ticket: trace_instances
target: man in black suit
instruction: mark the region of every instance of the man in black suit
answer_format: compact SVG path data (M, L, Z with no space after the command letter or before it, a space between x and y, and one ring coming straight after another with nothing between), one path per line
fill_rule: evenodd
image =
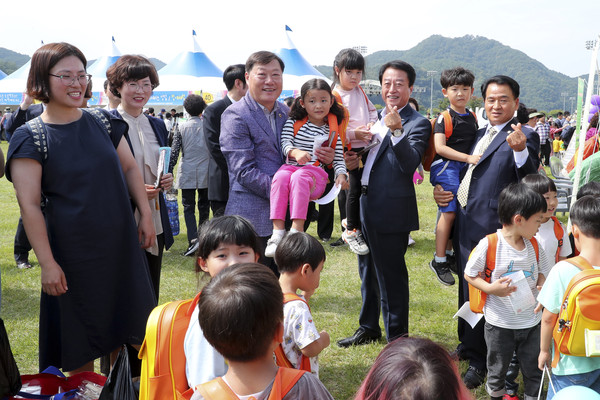
M22 102L16 111L12 113L5 123L8 141L17 128L23 125L28 121L42 114L44 108L43 104L33 104L33 99L29 95L25 94ZM14 241L14 258L19 269L27 269L33 267L28 260L28 253L32 248L27 237L21 217L19 219Z
M461 182L457 194L459 204L454 229L454 248L457 254L457 260L459 291L459 307L469 300L468 286L464 278L464 271L470 252L482 238L501 227L498 215L498 198L501 191L508 185L519 181L528 174L537 173L540 161L538 156L540 145L539 135L531 129L522 129L521 125L514 116L518 108L520 88L518 82L507 76L499 75L488 79L481 87L486 112L489 122L487 126L479 130L471 154L482 155L477 165L465 165L461 174ZM469 390L483 384L486 373L486 345L484 339L484 318L473 328L460 317L457 325L460 343L457 348L457 357L469 361L469 367L464 377L464 381ZM437 203L442 206L453 198L452 193L444 191L438 184L434 190L434 197Z
M408 105L416 75L414 67L400 60L385 63L378 72L382 88L382 97L386 105L381 114L381 118L371 129L374 141L379 140L380 144L369 151L361 179L360 213L362 224L362 231L370 250L370 254L358 256L361 284L362 306L359 319L360 326L353 336L337 341L340 347L364 344L381 338L379 316L382 312L388 342L408 334L409 295L408 274L404 256L407 248L409 231L419 230L418 213L414 186L412 177L424 154L431 132L431 125L429 121ZM356 153L349 151L346 157L348 169L354 169L359 165Z
M247 88L245 77L245 66L242 64L228 66L223 75L223 80L228 91L227 96L220 100L208 106L204 112L204 131L206 143L209 150L210 156L208 174L208 197L214 217L223 215L227 204L229 189L229 181L227 163L221 151L219 140L221 128L221 116L227 107L240 99L246 94Z

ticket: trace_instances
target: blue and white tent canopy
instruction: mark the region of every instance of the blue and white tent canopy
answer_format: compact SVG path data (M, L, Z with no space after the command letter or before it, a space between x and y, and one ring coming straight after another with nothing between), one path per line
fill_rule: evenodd
M285 28L286 34L286 40L284 46L275 52L284 61L285 67L283 77L283 91L280 99L298 94L302 85L310 79L317 78L323 79L331 84L331 80L324 76L307 61L298 50L291 39L292 30L286 24Z
M0 81L0 104L13 105L19 105L22 101L23 95L26 89L27 77L28 77L31 61L28 61L27 63Z
M222 79L223 73L210 59L201 49L196 40L196 32L192 31L193 51L183 52L176 56L173 60L158 71L160 81L160 85L155 91L148 104L171 104L175 105L182 104L186 96L191 93L202 94L206 101L209 103L222 98L225 92Z
M0 71L0 80L4 79L8 75L1 70Z
M87 68L87 72L92 75L92 79L96 88L100 88L103 84L106 79L106 72L108 68L118 60L121 55L121 53L117 47L113 35L111 46L111 55L103 56L99 58L92 64Z

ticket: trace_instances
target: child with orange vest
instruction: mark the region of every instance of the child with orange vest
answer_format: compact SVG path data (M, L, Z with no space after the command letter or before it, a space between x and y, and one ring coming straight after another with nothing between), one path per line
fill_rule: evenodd
M278 365L309 371L318 376L318 354L330 344L329 334L325 331L318 331L314 323L310 308L307 302L319 285L320 276L326 257L323 247L314 237L302 232L287 235L279 245L275 255L275 259L280 275L279 281L284 295L284 332L282 345L276 352ZM297 295L298 290L302 291L303 295Z
M463 275L467 282L487 295L483 310L485 317L484 336L487 348L487 363L488 375L486 389L491 399L502 399L506 392L505 385L506 373L515 348L524 377L525 399L536 399L542 375L537 366L537 344L540 337L540 315L534 311L538 287L543 284L549 269L543 249L539 248L539 259L532 239L538 229L547 207L543 196L521 183L515 183L508 186L501 192L498 202L498 212L502 228L495 234L497 238L495 257L495 265L490 273L487 265L489 240L486 236L478 244L469 258ZM513 285L513 279L520 289L516 294L517 286ZM471 297L473 293L470 289L470 301L476 301Z
M571 246L567 231L563 224L554 216L558 203L556 187L553 181L545 175L535 174L531 174L524 177L521 182L525 184L540 194L545 198L547 206L547 211L543 216L541 225L535 237L540 246L544 251L548 265L552 266L558 262L567 258L571 253ZM506 388L508 397L504 398L511 400L517 398L519 385L516 381L519 371L519 364L515 353L507 371Z
M270 218L273 222L273 234L266 244L265 257L273 257L278 244L286 233L285 222L288 206L292 223L291 232L303 231L310 201L318 199L324 192L328 179L328 175L324 168L334 168L336 185L341 185L343 190L347 188L347 174L343 156L343 146L345 110L335 99L327 82L321 79L311 79L302 85L300 96L294 100L286 123L281 134L281 148L286 158L286 163L280 167L273 177L270 194ZM321 146L330 146L336 150L332 166L323 166L318 161L314 151Z
M273 353L281 342L283 334L283 293L276 277L271 270L263 265L252 263L242 263L226 268L213 278L203 290L198 303L200 325L208 342L228 361L229 369L224 376L198 386L191 400L228 399L251 398L258 399L281 400L304 399L329 400L333 398L317 377L305 371L281 367L273 363Z

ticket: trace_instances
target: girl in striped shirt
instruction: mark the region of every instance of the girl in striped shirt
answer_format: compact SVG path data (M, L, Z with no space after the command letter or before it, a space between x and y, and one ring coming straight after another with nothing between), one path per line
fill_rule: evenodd
M323 193L329 176L324 168L334 168L336 185L342 185L342 190L348 187L345 164L343 158L343 140L346 114L343 106L337 103L327 82L321 79L311 79L302 86L300 97L295 99L281 136L281 148L286 157L286 162L276 173L273 178L270 195L270 217L273 222L273 233L266 246L265 256L270 257L274 256L276 248L286 232L284 223L289 202L290 214L292 221L291 232L303 231L308 209L309 202L319 198ZM320 164L315 155L315 149L321 146L331 146L336 150L333 164L327 166Z

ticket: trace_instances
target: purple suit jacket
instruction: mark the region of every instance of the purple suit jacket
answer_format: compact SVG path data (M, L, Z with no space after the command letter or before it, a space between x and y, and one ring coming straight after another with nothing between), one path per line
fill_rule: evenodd
M273 131L269 122L262 109L248 92L242 99L229 107L224 112L221 119L221 128L220 145L227 162L230 182L229 197L225 213L227 215L240 215L248 219L253 225L258 235L264 237L271 235L272 231L272 223L270 219L270 192L272 177L285 161L280 144L280 136L289 111L288 107L278 101L275 105L276 115L276 132Z

